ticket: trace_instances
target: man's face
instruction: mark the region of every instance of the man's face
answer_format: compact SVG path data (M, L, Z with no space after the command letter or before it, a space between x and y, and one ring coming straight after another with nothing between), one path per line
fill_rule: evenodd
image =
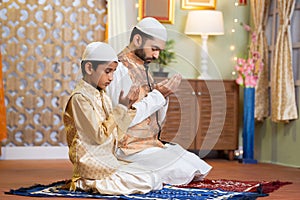
M158 58L160 51L164 49L165 47L165 41L158 39L144 39L145 41L144 45L140 48L135 50L135 54L140 58L146 63L150 63L154 60Z

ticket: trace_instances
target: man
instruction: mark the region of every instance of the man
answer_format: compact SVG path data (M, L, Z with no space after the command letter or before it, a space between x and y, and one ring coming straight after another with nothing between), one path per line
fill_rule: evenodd
M132 107L136 110L136 114L131 124L123 141L119 144L118 153L118 158L124 160L142 164L160 175L164 183L171 184L186 184L195 179L203 179L211 169L211 166L206 163L194 154L187 151L177 144L165 144L159 140L159 136L161 129L161 125L165 117L168 106L168 96L176 90L181 81L181 75L175 75L168 80L155 84L152 77L148 72L148 64L158 58L160 51L164 49L167 38L167 32L164 26L153 18L149 17L141 20L132 30L129 44L118 56L121 63L115 73L114 78L107 90L108 95L110 95L114 105L118 104L119 100L123 100L125 95L130 96L130 91L137 91L132 88L137 88L139 92L139 97Z

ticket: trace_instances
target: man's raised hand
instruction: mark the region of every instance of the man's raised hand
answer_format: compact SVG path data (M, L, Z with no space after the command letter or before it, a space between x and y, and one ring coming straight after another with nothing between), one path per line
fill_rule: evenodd
M179 74L175 74L174 76L169 79L166 79L154 85L154 88L158 90L164 97L166 97L175 92L178 88L181 82L182 78L183 77Z

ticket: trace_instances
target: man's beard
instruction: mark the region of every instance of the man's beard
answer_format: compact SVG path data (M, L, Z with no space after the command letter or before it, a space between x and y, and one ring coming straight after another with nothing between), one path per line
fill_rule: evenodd
M143 48L139 49L136 49L134 53L136 53L134 54L140 58L140 59L144 61L144 63L151 63L154 59L151 57L146 57L145 53Z

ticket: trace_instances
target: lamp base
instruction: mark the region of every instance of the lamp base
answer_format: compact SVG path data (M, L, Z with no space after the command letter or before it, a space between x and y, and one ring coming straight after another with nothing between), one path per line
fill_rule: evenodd
M205 80L209 79L208 80L213 78L209 75L207 74L209 73L203 72L196 78L198 79Z

